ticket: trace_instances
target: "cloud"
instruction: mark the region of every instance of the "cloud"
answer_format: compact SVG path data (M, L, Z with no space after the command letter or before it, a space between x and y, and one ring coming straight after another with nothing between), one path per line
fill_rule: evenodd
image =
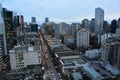
M72 21L72 19L74 23L74 21L78 21L78 17L80 20L84 18L88 18L89 19L94 17L95 13L94 9L97 7L102 7L105 11L105 17L106 19L111 18L112 15L115 18L120 16L115 14L120 14L120 10L119 6L120 8L119 2L120 4L120 0L90 0L89 1L83 0L0 0L0 1L3 5L5 7L9 9L10 10L17 12L19 14L25 15L24 16L26 21L30 21L31 17L34 16L36 17L38 21L42 21L43 19L43 22L45 17L50 17L55 23L55 19L57 21ZM108 16L110 13L111 16Z

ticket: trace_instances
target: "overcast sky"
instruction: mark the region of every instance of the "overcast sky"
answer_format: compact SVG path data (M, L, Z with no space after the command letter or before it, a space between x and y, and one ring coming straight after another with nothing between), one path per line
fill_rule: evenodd
M95 8L100 7L104 9L105 15L105 20L107 20L118 19L120 16L120 0L0 0L0 2L2 5L4 7L17 13L18 14L24 15L25 21L31 22L30 21L32 16L36 17L37 21L38 22L42 23L43 22L45 17L49 17L50 22L51 21L58 22L79 22L83 19L86 18L90 20L92 18L94 18L95 14Z

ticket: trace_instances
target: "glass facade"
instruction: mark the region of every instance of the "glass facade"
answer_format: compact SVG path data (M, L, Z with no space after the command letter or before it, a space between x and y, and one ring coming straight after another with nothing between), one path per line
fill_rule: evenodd
M4 55L8 54L7 53L6 44L6 42L5 29L3 17L3 13L2 6L0 3L0 13L1 11L0 16L0 72L3 67L3 59Z
M13 47L16 43L14 41L14 36L13 23L13 12L11 11L6 10L8 9L3 8L3 14L5 26L6 37L7 45L7 50L9 53L9 50L13 48Z
M99 34L103 31L103 27L104 17L104 10L98 7L98 8L95 9L95 31L98 35Z

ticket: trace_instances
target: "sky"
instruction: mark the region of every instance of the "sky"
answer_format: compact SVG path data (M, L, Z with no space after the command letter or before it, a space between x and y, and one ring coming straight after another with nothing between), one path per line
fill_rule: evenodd
M31 17L36 17L37 22L40 23L44 22L45 21L45 17L49 17L49 20L55 22L68 22L66 23L75 22L81 22L81 20L86 19L84 18L91 20L89 19L94 18L95 14L95 8L100 7L103 9L104 9L105 16L105 20L107 20L109 21L113 19L118 19L120 16L120 0L0 0L0 2L2 5L4 7L15 12L17 12L18 15L23 15L25 21L29 22L31 21Z

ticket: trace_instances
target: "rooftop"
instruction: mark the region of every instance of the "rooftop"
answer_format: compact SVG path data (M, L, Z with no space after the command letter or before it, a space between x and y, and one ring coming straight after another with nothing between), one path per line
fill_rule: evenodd
M72 75L74 79L75 80L82 80L82 77L80 73L78 72L73 72Z
M72 56L79 55L77 54L72 51L63 51L61 52L56 52L55 54L60 57L67 56Z
M115 67L114 67L107 63L106 65L105 63L105 68L106 68L114 75L119 75L120 74L120 70Z
M73 68L82 66L86 63L83 59L77 58L73 58L69 59L64 59L60 60L62 61L62 66L63 64L64 68L72 68L73 66Z
M29 46L23 45L19 45L17 46L13 46L15 47L11 50L9 51L12 52L18 51L29 52L33 52L40 51L41 47L40 49L40 46L36 46L28 45Z
M82 70L85 71L88 76L93 79L98 78L100 79L98 80L101 80L103 77L97 72L95 70L92 66L90 66L87 64L83 66Z
M54 51L58 52L63 51L68 51L72 50L64 45L60 44L54 44L56 45L51 45L51 47Z

